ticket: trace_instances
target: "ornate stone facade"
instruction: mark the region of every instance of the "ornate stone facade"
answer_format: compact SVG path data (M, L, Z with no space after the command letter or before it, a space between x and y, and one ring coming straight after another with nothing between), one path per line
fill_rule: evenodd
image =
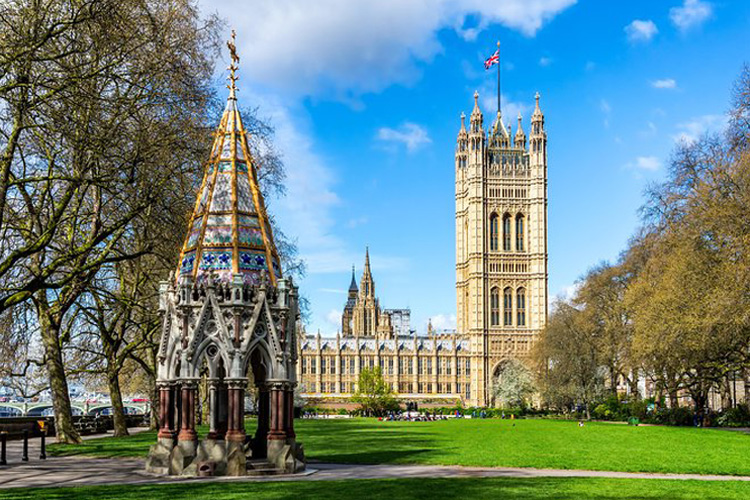
M455 332L438 333L429 328L426 336L420 336L409 329L409 309L381 309L375 293L375 282L371 271L369 255L367 250L363 274L358 288L353 271L347 299L342 316L342 333L333 338L300 335L300 362L297 367L303 396L321 398L349 398L356 390L359 374L363 368L380 367L385 379L399 397L406 399L441 399L445 400L468 399L471 368L468 338Z
M304 396L327 398L348 397L355 391L360 369L379 365L397 395L405 399L461 399L467 405L492 405L492 387L499 368L505 360L528 357L533 342L547 322L547 136L537 94L528 141L519 115L516 133L503 123L500 111L491 130L486 134L476 92L468 131L462 114L455 156L457 333L437 334L429 328L426 336L407 333L395 327L398 316L392 311L380 309L367 253L363 276L358 288L353 274L342 318L342 334L332 338L300 335L301 363L297 366Z
M500 110L491 130L486 135L483 126L483 116L478 105L478 94L474 93L475 103L467 130L462 116L455 157L456 180L456 260L457 328L468 337L474 358L472 374L472 403L480 405L490 404L492 383L503 360L527 357L538 333L544 328L547 318L547 139L538 94L532 116L528 148L520 114L515 135L503 122Z

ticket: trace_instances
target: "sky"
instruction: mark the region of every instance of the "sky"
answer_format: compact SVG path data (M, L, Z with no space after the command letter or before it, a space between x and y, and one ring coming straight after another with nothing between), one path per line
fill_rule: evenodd
M470 114L477 89L487 125L496 113L496 71L484 71L483 62L500 42L504 121L515 123L520 111L527 133L535 92L539 91L548 133L549 257L549 298L571 293L578 278L598 262L616 260L638 227L644 189L664 178L677 141L691 141L703 134L722 130L734 80L750 57L750 2L694 0L508 0L491 2L475 0L275 0L199 0L203 13L218 13L236 32L240 65L240 105L253 108L275 128L275 141L287 168L287 196L267 202L283 231L295 239L308 272L297 284L312 306L307 332L337 333L353 264L359 280L368 246L377 293L383 308L411 308L412 327L423 333L429 320L438 328L455 328L454 153L461 112ZM216 71L223 70L229 59L225 50ZM217 86L224 75L217 72Z

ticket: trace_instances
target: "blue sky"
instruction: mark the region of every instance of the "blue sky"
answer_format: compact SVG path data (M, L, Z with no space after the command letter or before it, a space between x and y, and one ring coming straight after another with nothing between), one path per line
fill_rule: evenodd
M689 140L723 126L733 83L744 62L750 61L750 2L690 0L650 1L549 0L492 2L472 0L384 0L377 2L355 0L201 1L203 11L217 11L236 31L241 62L240 99L244 106L253 106L276 127L276 143L284 157L288 174L288 196L268 203L285 231L295 238L309 269L300 289L311 301L312 314L308 332L336 334L353 263L359 277L368 244L377 291L384 308L412 308L412 326L423 332L430 317L438 327L455 327L454 150L460 112L470 113L476 89L487 121L495 114L495 71L485 72L482 63L500 39L504 118L515 126L517 112L523 113L526 132L535 92L539 90L549 136L549 296L568 293L578 277L598 261L616 259L639 224L638 212L645 186L662 179L676 140Z

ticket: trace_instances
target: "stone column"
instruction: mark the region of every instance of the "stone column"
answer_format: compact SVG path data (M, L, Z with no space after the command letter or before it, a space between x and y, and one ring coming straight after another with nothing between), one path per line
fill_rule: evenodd
M246 436L244 426L244 405L245 387L247 383L246 379L232 379L228 381L228 429L226 435L226 440L233 442L243 443Z
M282 382L275 382L270 384L270 430L268 436L268 441L282 441L286 439L286 417L285 384Z
M220 381L217 379L208 379L209 395L209 431L207 435L207 439L215 440L219 438L219 387Z
M267 445L268 435L270 428L270 410L269 391L266 384L258 384L259 397L258 400L258 420L256 432L254 438L253 453L253 457L264 458L267 456Z
M160 428L158 434L158 439L162 439L173 440L175 431L174 426L173 400L174 388L169 382L159 382L159 410Z
M293 386L289 385L285 391L286 405L285 413L286 417L286 422L285 429L288 440L293 440L296 438L296 434L294 430L294 391Z
M182 382L181 389L181 428L178 437L178 441L197 441L197 434L195 428L195 405L197 389L197 383L193 380L186 380Z

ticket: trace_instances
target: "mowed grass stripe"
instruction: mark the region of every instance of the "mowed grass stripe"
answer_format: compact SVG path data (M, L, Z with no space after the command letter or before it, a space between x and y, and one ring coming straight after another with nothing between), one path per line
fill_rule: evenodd
M299 441L303 442L308 459L328 462L374 464L421 464L496 467L524 467L645 472L750 475L750 436L743 433L711 429L642 426L636 427L604 423L587 423L583 428L571 421L541 420L492 420L466 419L431 422L380 422L374 419L351 419L347 420L297 420L296 427ZM51 451L56 454L81 454L112 457L145 456L149 445L155 442L155 433L149 432L126 438L92 440L77 446L52 446ZM254 420L247 421L248 432L254 431Z

